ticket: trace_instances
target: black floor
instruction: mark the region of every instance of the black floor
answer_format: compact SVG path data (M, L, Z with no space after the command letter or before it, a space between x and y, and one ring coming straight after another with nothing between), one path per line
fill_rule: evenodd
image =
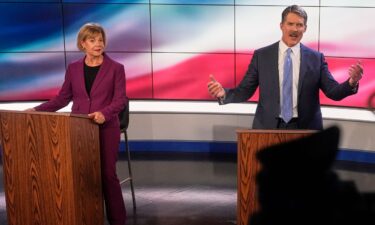
M213 155L196 153L184 154L180 153L168 154L160 154L138 153L133 156L132 164L137 208L134 212L130 191L129 183L123 184L123 192L128 215L127 225L207 225L229 225L236 224L236 202L237 198L236 191L236 160L234 155ZM375 165L370 165L344 162L340 162L335 164L335 169L342 180L353 180L360 192L375 192ZM1 169L0 194L0 225L7 225L5 197ZM120 157L121 159L118 164L118 172L121 179L127 176L127 165L124 157Z

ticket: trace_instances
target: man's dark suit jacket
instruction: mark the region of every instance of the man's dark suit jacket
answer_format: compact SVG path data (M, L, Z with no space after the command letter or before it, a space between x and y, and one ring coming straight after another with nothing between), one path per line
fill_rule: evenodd
M253 129L273 129L277 128L280 112L280 97L279 82L278 57L279 41L269 46L256 50L246 73L242 81L236 88L230 89L225 89L226 93L226 97L222 104L243 102L249 99L254 93L259 85L259 100L253 123ZM301 53L300 70L298 86L297 108L298 112L298 129L308 129L321 130L323 127L319 96L319 89L321 89L328 98L338 101L357 92L357 88L353 89L349 84L349 79L341 84L334 79L329 70L323 54L313 50L301 44Z

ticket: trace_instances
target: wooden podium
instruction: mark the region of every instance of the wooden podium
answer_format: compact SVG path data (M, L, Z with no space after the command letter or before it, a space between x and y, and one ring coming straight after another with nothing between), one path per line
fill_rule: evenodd
M103 204L100 167L99 134L98 126L90 121L86 116L74 115L63 113L29 112L17 111L0 111L0 131L6 199L8 225L33 225L37 224L44 225L103 225Z
M277 144L310 135L316 131L306 130L237 130L238 149L237 170L237 225L248 225L249 216L256 212L259 208L257 195L256 180L256 176L260 169L260 164L256 158L256 153L265 148Z

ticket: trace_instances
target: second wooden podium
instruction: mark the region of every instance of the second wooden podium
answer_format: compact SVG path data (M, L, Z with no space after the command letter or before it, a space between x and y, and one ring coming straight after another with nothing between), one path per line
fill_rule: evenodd
M103 204L100 167L99 134L98 126L83 116L60 113L27 112L11 111L0 111L0 130L6 200L8 225L33 225L37 224L44 225L103 225Z
M259 210L256 183L256 176L260 169L260 164L256 158L256 153L261 150L267 147L310 135L316 131L306 130L238 130L237 133L238 144L237 161L237 225L248 225L248 217Z

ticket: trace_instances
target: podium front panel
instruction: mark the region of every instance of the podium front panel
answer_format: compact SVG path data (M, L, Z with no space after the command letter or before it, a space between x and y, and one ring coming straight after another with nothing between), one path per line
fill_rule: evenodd
M8 225L30 225L39 224L72 225L84 224L103 225L103 204L101 188L98 127L86 118L76 118L65 114L53 113L35 113L4 111L0 111L1 142L3 151L3 165ZM82 151L75 152L78 148ZM78 135L76 130L80 131Z
M255 213L259 210L259 206L257 193L256 176L261 169L260 164L256 158L256 153L267 147L289 141L309 135L316 131L304 130L237 130L237 143L238 147L237 158L237 225L248 225L249 216Z

